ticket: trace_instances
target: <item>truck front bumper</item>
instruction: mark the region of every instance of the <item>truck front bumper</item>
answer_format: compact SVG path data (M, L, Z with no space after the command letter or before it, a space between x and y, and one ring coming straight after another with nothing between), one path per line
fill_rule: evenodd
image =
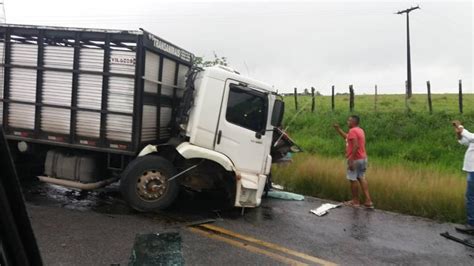
M259 175L243 173L239 173L238 176L236 197L234 207L257 207L261 204L261 200L264 190L265 184L267 179L267 175Z

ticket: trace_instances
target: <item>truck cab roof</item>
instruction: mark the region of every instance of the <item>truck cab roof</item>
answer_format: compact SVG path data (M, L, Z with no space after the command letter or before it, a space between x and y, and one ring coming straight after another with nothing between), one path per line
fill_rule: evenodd
M246 84L269 93L276 93L276 90L273 86L258 80L242 75L238 72L229 67L217 65L218 66L208 67L204 68L205 74L206 76L220 80L224 81L230 79L238 81Z

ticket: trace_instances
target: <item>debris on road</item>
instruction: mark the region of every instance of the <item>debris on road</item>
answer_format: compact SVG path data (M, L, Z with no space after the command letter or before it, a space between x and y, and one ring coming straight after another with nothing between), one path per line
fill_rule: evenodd
M448 239L459 243L469 247L474 248L474 244L473 242L466 239L462 239L454 236L450 234L448 233L450 232L444 232L446 233L441 233L440 235Z
M284 187L281 185L274 183L272 183L272 188L278 190L284 190Z
M179 233L173 232L169 233L143 234L137 234L129 262L129 265L184 265L184 260L181 249L181 237Z
M315 209L310 210L310 212L320 217L326 215L328 212L328 210L339 207L343 204L334 204L326 203L324 204L323 204L319 207Z
M456 231L464 234L474 235L474 227L472 226L457 226L456 228L455 226Z
M304 196L302 195L284 191L278 191L272 190L268 192L268 197L277 199L290 200L300 201L304 200Z
M196 226L204 224L214 223L217 221L214 219L203 219L205 220L200 220L191 222L187 224L186 225L190 227Z

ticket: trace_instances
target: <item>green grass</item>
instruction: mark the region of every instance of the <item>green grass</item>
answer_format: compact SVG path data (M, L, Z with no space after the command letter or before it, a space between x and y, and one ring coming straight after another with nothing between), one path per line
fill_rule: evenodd
M459 171L462 165L462 161L465 149L456 142L452 127L450 122L454 119L458 119L464 122L466 128L474 130L474 95L470 94L464 97L465 109L462 115L456 111L457 95L433 95L433 99L448 99L443 108L430 114L419 105L416 110L411 103L411 111L407 112L404 106L404 98L400 95L387 95L379 96L379 99L390 99L394 105L392 110L386 107L374 111L373 96L355 96L356 107L354 113L361 117L361 126L366 132L367 152L371 160L383 164L397 164L401 163L411 167L428 167L436 170ZM292 97L285 97L286 105L285 121L289 126L289 133L306 152L333 157L344 155L345 142L335 132L332 125L337 122L347 131L346 119L350 114L348 110L344 110L342 105L347 96L336 96L336 111L330 111L330 97L318 97L316 112L310 113L310 97L299 97L302 106L306 106L307 111L303 111L294 119L295 111ZM422 95L415 95L411 101L418 99Z
M354 114L361 116L361 127L366 131L367 150L370 163L368 175L371 190L378 208L443 220L460 222L464 219L463 196L465 185L465 174L461 171L463 158L466 148L458 144L450 122L454 119L462 120L466 128L474 130L474 94L466 94L464 98L464 114L459 114L457 103L457 95L433 95L433 114L428 113L425 95L415 95L409 102L410 110L406 110L404 95L378 95L377 112L374 107L374 96L368 95L356 96ZM296 156L292 165L283 167L279 166L274 168L276 181L284 184L293 191L308 195L337 200L349 199L349 190L344 177L344 156L345 142L335 131L332 125L337 122L347 131L346 121L349 111L348 95L338 95L336 99L336 109L331 111L331 98L326 96L317 97L315 113L311 113L311 96L299 96L299 107L306 109L295 118L294 100L292 96L285 97L286 106L285 123L289 125L290 136L304 149L305 155Z
M371 194L376 208L445 221L462 223L465 219L464 198L465 180L454 174L449 174L424 168L415 169L407 168L403 165L387 166L369 162L367 177ZM349 184L345 177L345 163L343 158L329 158L316 155L301 154L294 157L294 163L283 165L278 165L273 168L274 181L285 186L288 190L308 195L340 201L350 199Z
M355 112L406 112L405 95L377 95L377 107L375 107L375 95L355 95ZM459 112L458 99L458 94L432 94L432 102L433 112L443 112L455 114ZM426 95L420 94L414 94L408 102L411 110L418 113L428 113L428 100ZM341 112L349 112L349 95L335 95L335 110ZM316 110L320 112L325 112L331 110L331 96L316 96ZM474 94L464 94L463 99L464 113L474 112ZM299 107L306 106L307 110L311 108L311 97L298 95L298 99ZM290 110L294 108L294 96L286 96L285 101Z

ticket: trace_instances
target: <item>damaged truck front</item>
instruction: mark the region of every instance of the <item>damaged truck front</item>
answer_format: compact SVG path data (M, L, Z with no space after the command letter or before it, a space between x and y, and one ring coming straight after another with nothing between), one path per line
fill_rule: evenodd
M199 69L192 66L192 54L146 31L128 31L13 25L1 25L0 30L1 75L0 86L0 119L12 148L18 155L31 154L44 165L38 176L42 181L79 189L95 189L120 180L120 190L125 200L134 208L141 211L147 211L166 208L175 200L181 186L197 191L223 189L234 207L255 207L260 205L263 192L269 188L272 158L279 136L284 110L284 103L271 86L244 76L229 68L221 66Z

